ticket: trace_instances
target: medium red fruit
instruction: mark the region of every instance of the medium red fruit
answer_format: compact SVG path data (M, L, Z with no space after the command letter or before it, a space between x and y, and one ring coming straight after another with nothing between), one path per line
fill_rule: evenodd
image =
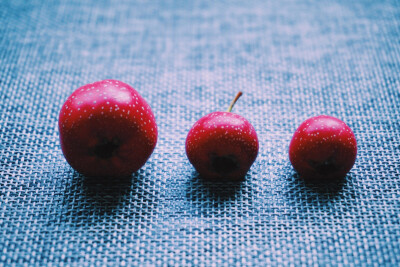
M311 179L324 180L329 180L343 178L351 169L355 162L357 151L357 143L353 131L343 121L330 116L322 115L314 117L308 119L301 124L294 134L289 147L289 158L294 168L302 177Z
M189 132L186 141L186 153L189 160L202 177L215 180L220 179L237 180L244 177L257 157L259 145L255 129L245 118L231 112L233 105L242 94L240 91L232 102L227 112L213 112L203 117L195 123Z
M116 80L104 80L80 87L70 95L62 107L59 116L59 128L61 148L68 163L77 171L88 176L128 176L142 167L150 156L154 149L157 141L157 127L155 119L150 107L137 91L127 84Z

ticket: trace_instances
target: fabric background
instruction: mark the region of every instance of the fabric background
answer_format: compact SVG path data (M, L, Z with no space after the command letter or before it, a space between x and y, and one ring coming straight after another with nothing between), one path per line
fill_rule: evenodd
M0 265L176 265L229 266L256 265L400 265L400 260L400 103L400 1L140 1L3 1L0 7ZM158 144L148 163L128 180L98 181L81 176L66 163L59 146L57 125L58 113L64 101L78 86L109 78L118 79L134 86L153 108L159 128ZM233 110L253 123L261 142L259 155L243 183L211 183L200 179L186 158L184 144L187 132L196 120L211 111L225 110L238 89L245 93ZM359 151L355 166L343 181L325 184L307 183L297 176L288 159L288 145L295 130L305 118L321 114L336 116L346 122L355 132Z

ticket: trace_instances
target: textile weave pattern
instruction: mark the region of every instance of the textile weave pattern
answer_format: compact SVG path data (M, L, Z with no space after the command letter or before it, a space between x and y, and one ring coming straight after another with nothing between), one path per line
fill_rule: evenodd
M315 1L311 0L255 1L5 1L0 2L0 266L122 266L126 265L217 266L300 266L305 265L400 266L400 1ZM117 79L132 85L150 104L157 120L159 137L156 149L142 169L127 179L98 180L85 177L74 171L64 159L59 144L57 123L59 109L73 90L85 84L104 79ZM246 117L256 129L260 143L260 152L248 174L242 182L208 182L200 178L186 158L184 146L187 133L196 120L212 111L225 110L238 90L245 92L232 111ZM346 122L354 131L358 144L357 161L343 181L317 184L303 181L293 169L288 158L288 146L293 133L303 120L321 114L335 116Z

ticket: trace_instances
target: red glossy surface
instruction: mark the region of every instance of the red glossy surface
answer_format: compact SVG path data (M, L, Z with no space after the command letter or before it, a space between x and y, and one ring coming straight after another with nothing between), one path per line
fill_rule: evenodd
M355 162L357 151L357 143L353 131L343 121L330 116L322 115L307 119L300 125L294 134L289 147L289 158L295 170L302 176L306 178L319 179L334 179L344 177L351 169Z
M210 179L227 179L236 180L244 177L257 157L259 145L256 132L254 128L246 119L239 115L229 112L213 112L203 117L195 123L189 132L186 141L186 152L189 160L202 177ZM226 159L230 159L234 162L235 168L224 167L216 169L214 160L219 158Z
M69 96L62 108L59 115L59 128L61 147L67 161L76 171L89 176L123 176L132 174L144 165L155 147L157 140L157 127L155 119L150 107L137 91L127 84L116 80L104 80L80 87Z

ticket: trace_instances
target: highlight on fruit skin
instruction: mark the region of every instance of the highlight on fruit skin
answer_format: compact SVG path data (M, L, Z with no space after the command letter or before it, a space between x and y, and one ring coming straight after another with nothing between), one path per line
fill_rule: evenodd
M158 133L154 115L150 107L142 96L131 86L118 80L104 80L82 86L75 90L67 99L60 110L58 123L61 148L68 163L77 171L87 176L115 177L128 176L140 169L147 161L156 146Z
M226 112L213 112L202 117L194 124L188 133L185 145L186 153L189 160L201 177L212 180L238 180L244 177L254 162L258 153L259 145L257 135L253 126L243 117L237 114L231 112L233 106L242 93L239 92Z
M306 119L296 130L291 140L289 147L289 158L292 165L302 178L313 180L322 181L328 181L340 179L345 177L347 173L351 170L355 162L357 153L357 142L354 134L350 127L339 119L331 116L321 115Z

